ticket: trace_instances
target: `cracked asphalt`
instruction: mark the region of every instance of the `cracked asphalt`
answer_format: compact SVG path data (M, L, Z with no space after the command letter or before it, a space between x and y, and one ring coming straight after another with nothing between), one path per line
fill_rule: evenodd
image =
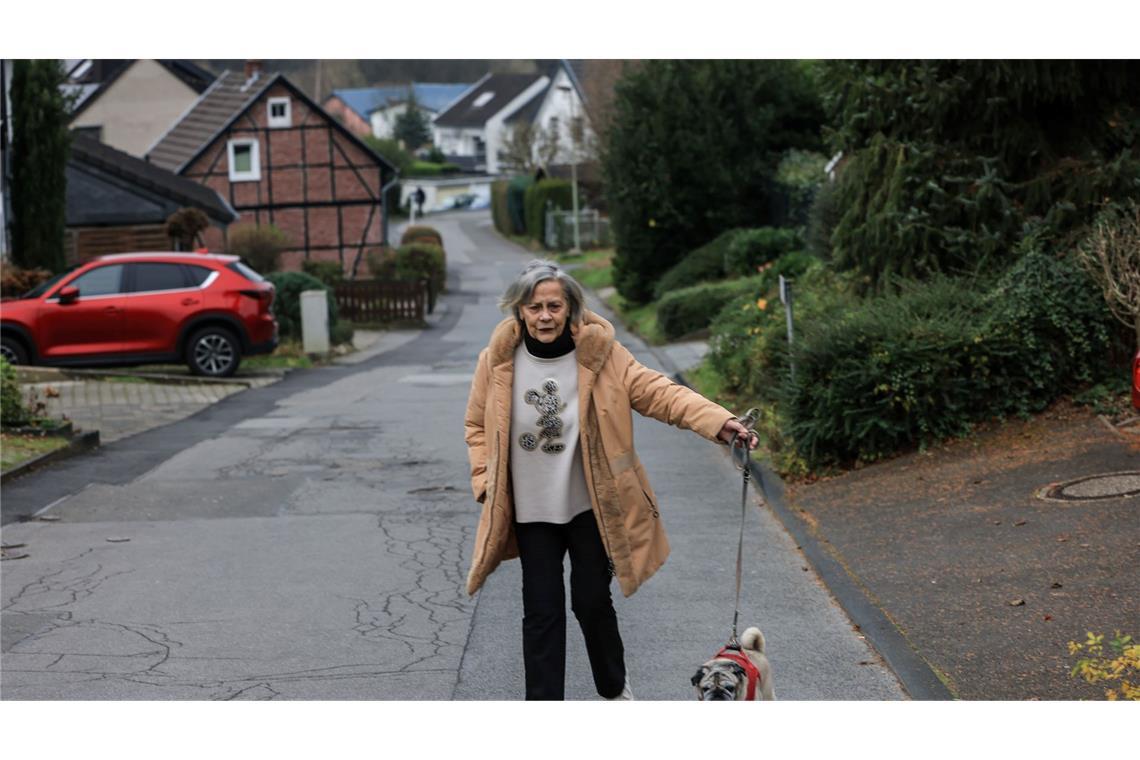
M449 285L438 321L426 331L387 334L378 345L348 362L290 374L276 384L232 394L184 420L131 436L3 487L4 544L22 544L27 557L2 563L0 694L4 700L516 700L523 696L519 563L506 562L473 599L463 589L479 510L470 495L462 421L473 365L499 316L495 299L530 255L494 235L486 212L435 217L448 251ZM614 591L634 689L640 699L690 700L689 676L727 640L732 621L740 483L725 450L689 433L637 418L638 449L660 497L674 555L659 574L630 600ZM759 624L767 636L777 695L783 699L905 699L905 690L814 575L795 543L763 505L753 500L747 522L742 625ZM580 634L569 616L567 697L596 700ZM648 366L661 368L651 351L619 328L619 338Z

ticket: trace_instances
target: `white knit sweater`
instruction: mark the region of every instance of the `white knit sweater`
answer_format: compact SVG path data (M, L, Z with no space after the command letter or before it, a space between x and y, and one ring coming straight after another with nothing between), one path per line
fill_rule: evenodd
M552 360L531 355L523 342L516 348L512 404L510 465L515 514L517 522L543 522L565 524L577 515L591 508L582 464L579 437L578 395L576 350Z

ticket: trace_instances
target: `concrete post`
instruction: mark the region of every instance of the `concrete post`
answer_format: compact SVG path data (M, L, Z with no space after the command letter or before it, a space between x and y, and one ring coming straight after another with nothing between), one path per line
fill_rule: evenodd
M330 349L330 343L328 317L328 295L325 289L301 292L301 305L303 349L308 354L320 354L327 353Z

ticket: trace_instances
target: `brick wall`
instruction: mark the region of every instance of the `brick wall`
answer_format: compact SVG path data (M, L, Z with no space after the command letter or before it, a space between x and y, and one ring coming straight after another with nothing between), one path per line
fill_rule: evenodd
M339 261L349 275L357 264L360 275L368 273L360 251L379 246L382 234L382 211L380 202L381 164L333 126L327 113L311 109L280 83L262 95L247 115L240 119L182 174L218 191L242 216L236 224L273 224L290 236L293 245L282 258L282 267L287 271L299 270L304 258ZM261 177L259 181L230 182L229 175L227 141L236 138L258 139ZM290 97L292 128L268 128L268 99ZM218 233L206 238L211 251L224 251L224 241Z

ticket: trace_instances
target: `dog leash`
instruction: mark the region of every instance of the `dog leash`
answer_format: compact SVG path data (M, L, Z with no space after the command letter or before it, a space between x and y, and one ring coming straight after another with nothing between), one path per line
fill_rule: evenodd
M734 433L729 444L733 463L742 473L742 494L741 503L742 509L736 569L736 598L732 629L731 639L726 648L741 649L738 639L738 627L742 573L742 556L744 527L747 511L747 495L750 478L750 450L748 445L751 435L755 433L755 425L759 417L759 410L751 407L744 416L736 419L745 427L745 440L738 457L736 444L742 433Z

